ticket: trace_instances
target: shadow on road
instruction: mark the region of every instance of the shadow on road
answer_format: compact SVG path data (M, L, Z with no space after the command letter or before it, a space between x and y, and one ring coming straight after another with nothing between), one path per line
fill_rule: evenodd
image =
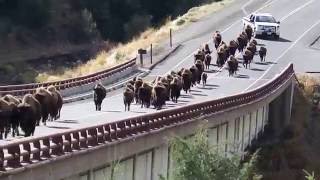
M248 75L239 74L235 76L235 78L246 79L250 78L249 77Z
M116 113L121 113L123 111L115 110L108 110L106 111L101 111L103 112Z
M251 68L252 71L261 71L259 72L266 71L264 69L256 68Z
M52 126L47 126L48 128L57 129L72 129L70 127L66 127Z
M214 88L204 87L198 87L199 89L208 90L213 90L218 88Z
M209 96L205 94L193 93L191 94L195 96L200 96L204 97Z
M219 85L207 84L206 85L206 86L211 87L221 87Z
M56 123L69 124L78 124L80 123L76 120L63 120L61 121L55 121Z

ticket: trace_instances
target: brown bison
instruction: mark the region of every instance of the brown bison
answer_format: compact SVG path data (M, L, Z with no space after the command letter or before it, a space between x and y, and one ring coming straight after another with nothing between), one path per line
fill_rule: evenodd
M125 111L130 111L130 108L131 104L134 100L134 91L130 90L132 89L126 88L125 89L123 93L123 98L125 107Z
M253 53L249 50L247 49L243 55L243 66L247 69L249 65L249 69L250 67L250 65L253 59Z
M209 45L207 44L206 43L203 50L206 56L207 55L212 53L212 51L210 49Z
M221 48L220 46L217 50L217 58L216 63L218 67L222 67L224 65L227 58L227 56L225 48L222 46Z
M148 108L150 107L152 92L152 86L145 82L144 82L140 88L139 87L138 95L141 102L141 108L145 107Z
M194 56L194 62L196 62L198 60L204 61L205 59L205 52L199 49L195 55Z
M9 125L11 126L12 132L12 136L15 137L16 133L19 137L19 128L18 130L19 124L18 107L19 103L20 105L21 100L11 95L6 95L2 98L6 101L10 103L11 103L11 115L9 119Z
M101 107L102 103L106 96L107 92L104 86L100 83L96 84L93 90L94 92L94 102L96 109L96 111L101 111Z
M12 116L12 109L14 108L14 104L9 102L8 102L2 98L0 98L0 139L7 138L7 136L10 131L10 120Z
M253 30L251 26L249 25L247 25L244 32L245 32L247 36L249 41L250 41L253 35Z
M175 77L171 83L170 84L170 92L171 100L176 103L177 103L178 99L180 96L182 88L182 81L179 77Z
M190 70L186 69L182 72L182 80L183 84L182 82L183 89L187 94L189 90L189 92L190 92L192 81L192 72Z
M124 88L128 88L132 90L133 92L134 90L134 85L130 84L132 83L127 83L126 87Z
M33 135L35 130L36 125L39 124L41 117L41 104L35 99L33 95L29 94L26 94L23 98L22 102L18 105L18 108L20 120L20 126L23 131L24 131L25 137L27 137Z
M195 84L196 85L197 80L199 72L198 68L194 65L189 69L191 73L191 86L192 88Z
M229 76L234 76L232 75L236 74L236 72L238 69L238 63L237 59L233 56L230 56L230 59L227 61L229 73Z
M207 86L206 85L208 76L207 73L203 72L202 75L202 79L203 87Z
M213 36L213 41L216 49L218 49L219 46L222 40L222 37L219 31L216 31Z
M140 87L142 86L143 82L143 80L139 78L135 81L134 88L134 92L135 100L136 104L141 103L140 99L139 98L138 92Z
M34 96L38 101L41 105L41 111L42 121L46 126L46 122L48 119L51 120L50 114L54 112L54 108L56 101L53 96L51 92L50 92L46 89L43 87L41 87L36 89L36 94L35 92Z
M266 57L267 51L268 50L264 47L260 47L259 54L261 62L264 62Z
M54 101L53 112L51 113L51 117L55 120L59 119L61 115L61 111L63 104L63 99L61 94L60 93L56 88L57 87L50 85L47 89L50 93L51 91L52 96L54 97Z
M231 40L229 43L229 47L228 45L229 49L230 55L235 56L236 51L238 47L238 45L236 41L235 40Z
M198 60L199 61L196 61L195 65L197 68L199 73L198 74L197 79L197 83L200 84L201 80L201 76L204 71L204 66L203 62Z
M152 103L157 110L160 110L165 103L167 96L166 98L167 94L167 88L163 85L160 83L156 84L153 88L152 93Z
M210 54L207 54L205 57L205 68L208 69L210 68L212 58Z

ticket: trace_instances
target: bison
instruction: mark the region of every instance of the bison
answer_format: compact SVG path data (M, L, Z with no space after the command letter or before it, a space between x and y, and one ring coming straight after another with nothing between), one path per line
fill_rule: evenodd
M167 90L165 86L160 83L156 84L153 88L152 93L152 103L157 110L160 110L165 103L167 96L166 98L167 94Z
M207 73L203 72L202 75L202 79L203 87L205 87L205 84L206 86L208 76Z
M229 75L230 76L234 75L238 69L238 63L237 59L233 56L230 56L230 58L227 62L228 65Z
M134 100L134 91L130 90L132 89L126 88L125 89L123 93L123 99L125 107L125 111L128 111L126 110L130 111L130 106L131 104Z
M99 83L97 84L96 84L93 90L94 92L94 102L96 109L96 111L101 111L101 107L102 103L106 96L107 91L106 90L104 86L100 83Z
M216 49L218 49L219 46L222 40L222 37L219 31L216 31L213 36L213 41Z
M187 94L189 90L190 93L191 86L192 74L190 70L186 69L182 72L182 78L183 82L182 80L183 84L182 82L183 89Z
M265 60L266 55L267 53L267 49L264 47L260 47L259 54L261 62L264 62Z
M253 53L249 50L247 49L243 55L243 66L247 69L249 65L249 69L250 67L250 65L253 59Z
M235 56L236 51L238 47L238 45L236 41L235 40L231 40L233 41L230 41L229 46L228 45L229 49L230 55Z
M20 120L20 126L22 130L25 134L25 138L26 137L33 135L35 130L36 125L39 124L41 117L41 107L42 109L40 102L38 102L34 96L30 94L26 94L23 98L22 102L18 105L18 108Z
M9 118L9 125L11 126L12 130L12 136L15 137L16 133L19 137L19 128L18 130L19 124L18 107L19 103L20 105L21 100L16 97L15 97L11 95L6 95L2 98L6 101L10 103L11 103L11 116Z
M51 113L51 117L55 120L59 119L61 114L61 110L63 105L63 100L62 96L58 90L57 91L56 87L51 85L47 89L53 96L55 103L54 101L53 110Z
M253 35L253 30L251 26L249 25L247 25L245 29L245 32L247 36L249 41L250 41Z
M204 71L204 66L203 62L198 60L199 61L196 61L195 65L197 68L199 73L198 74L197 79L197 83L200 84L201 80L201 76Z
M150 107L151 98L152 94L152 86L145 82L144 82L140 88L139 87L138 95L141 102L141 108L145 107L148 108Z
M54 111L53 110L55 105L55 100L51 92L50 92L46 89L43 87L41 87L36 89L36 94L35 92L34 96L38 101L41 105L41 111L42 121L46 126L46 121L47 121L49 117L51 121L50 113Z
M170 92L171 100L176 103L177 103L178 99L180 96L182 88L182 83L180 78L179 77L175 77L171 83L170 84Z
M205 68L208 69L210 68L210 66L212 58L210 54L207 54L205 57Z
M136 104L141 103L141 102L138 95L139 88L142 86L143 82L143 80L139 78L135 81L134 88L134 93Z

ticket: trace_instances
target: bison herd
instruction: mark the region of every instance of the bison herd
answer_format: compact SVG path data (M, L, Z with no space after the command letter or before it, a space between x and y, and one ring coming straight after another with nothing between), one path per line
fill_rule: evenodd
M189 68L183 68L177 72L173 71L169 74L164 76L155 78L152 82L146 82L140 78L135 78L128 82L123 91L123 99L125 107L125 111L130 111L130 105L134 102L141 105L141 108L145 107L148 108L152 105L158 110L170 100L177 103L182 91L189 93L192 87L202 83L205 87L208 76L205 70L209 69L212 61L211 51L208 44L206 44L194 54L194 64ZM213 42L216 49L216 65L221 68L226 64L227 64L230 76L234 75L238 69L238 60L236 54L237 51L243 55L243 67L248 68L255 55L258 51L261 61L265 61L267 50L265 47L261 47L259 51L257 49L257 41L251 37L253 37L253 31L250 26L247 26L242 33L240 33L236 40L231 40L228 45L223 41L222 36L219 31L216 31L213 36Z
M11 131L14 138L17 134L19 137L19 127L24 132L24 136L30 136L34 134L35 128L37 126L39 126L41 121L45 126L47 121L51 121L56 120L60 118L60 112L63 104L63 100L61 95L59 91L53 86L49 86L48 88L41 87L36 89L36 92L33 94L25 94L22 98L13 96L8 94L0 98L0 139L6 138Z
M135 77L126 84L123 93L123 100L126 111L130 111L130 107L132 103L140 104L142 108L149 108L153 105L155 109L159 110L170 100L177 103L182 91L187 94L191 92L191 88L201 83L205 87L209 75L204 71L209 69L212 62L212 52L207 44L206 44L194 54L194 62L192 66L188 68L183 68L178 71L173 71L166 75L156 77L152 82L146 82L141 78ZM10 95L6 95L0 98L0 139L6 138L11 131L13 137L19 134L19 128L23 131L25 136L29 136L34 135L35 127L40 125L41 121L45 126L47 121L52 121L60 118L60 113L63 103L62 97L58 90L53 85L46 88L43 87L37 88L34 94L27 94L21 98ZM245 68L249 68L255 54L259 54L261 61L265 61L267 50L264 46L257 50L257 41L253 38L253 31L249 25L241 32L236 39L229 42L229 44L225 43L220 32L216 31L213 36L213 41L216 52L216 65L221 68L226 64L228 66L229 76L233 76L238 70L238 59L236 55L237 50L242 55L243 59L242 63ZM103 85L99 83L93 89L94 102L96 111L101 111L101 105L106 96L107 91Z

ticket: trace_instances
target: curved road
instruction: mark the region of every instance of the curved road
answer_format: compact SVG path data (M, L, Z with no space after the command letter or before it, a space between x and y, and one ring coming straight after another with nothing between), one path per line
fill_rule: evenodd
M235 77L229 77L226 69L219 69L212 65L209 72L208 86L204 87L200 86L193 88L191 94L183 94L177 104L168 102L164 109L177 107L207 100L211 100L247 91L262 85L271 79L291 62L294 63L296 72L316 71L320 71L320 63L317 63L317 57L320 57L320 51L308 47L320 34L320 14L318 10L320 6L320 1L316 0L253 0L249 1L243 0L236 0L233 4L225 9L201 20L181 30L174 35L174 41L183 45L180 49L161 64L157 65L144 80L153 80L156 76L165 74L173 70L177 70L183 67L190 67L193 63L193 52L202 44L209 41L212 48L211 36L213 31L218 30L222 32L223 40L227 42L235 38L241 32L242 26L241 19L246 13L257 12L267 12L272 13L275 17L281 21L281 39L278 41L257 39L259 44L268 48L267 63L259 63L259 59L257 55L250 69L245 69L241 66L237 76ZM45 126L41 126L36 128L35 136L47 135L66 130L105 123L156 111L153 109L141 109L139 105L133 105L130 112L124 112L122 96L122 89L109 94L107 99L104 101L101 112L96 112L92 100L81 101L63 105L61 120L54 122L50 122ZM0 144L6 144L23 137L19 137L0 141ZM215 54L213 58L215 62Z

